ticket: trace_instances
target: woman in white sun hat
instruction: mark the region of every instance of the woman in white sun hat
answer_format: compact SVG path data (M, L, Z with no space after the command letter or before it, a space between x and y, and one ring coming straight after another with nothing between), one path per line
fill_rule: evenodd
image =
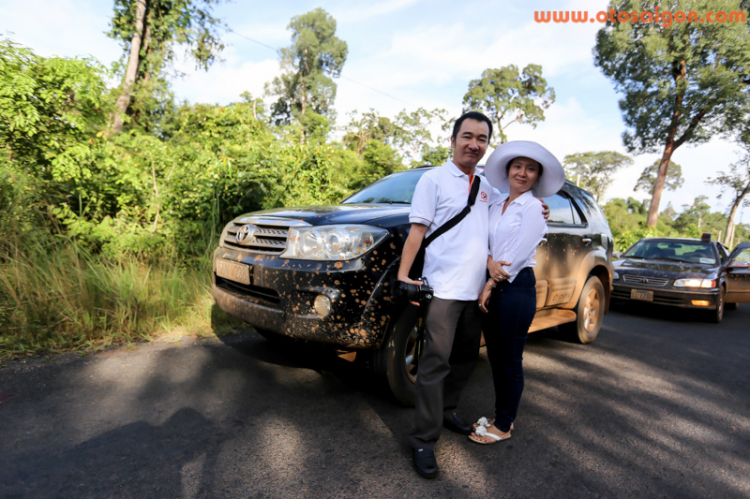
M536 312L536 282L533 270L536 250L547 230L539 197L548 197L558 192L566 179L562 166L555 156L539 144L528 141L513 141L501 145L492 153L485 166L485 176L494 187L509 194L499 197L499 202L489 208L489 253L488 264L489 278L479 297L479 306L486 314L483 319L483 330L492 371L495 394L495 419L480 418L469 438L476 443L491 444L510 437L524 385L522 358L529 327Z

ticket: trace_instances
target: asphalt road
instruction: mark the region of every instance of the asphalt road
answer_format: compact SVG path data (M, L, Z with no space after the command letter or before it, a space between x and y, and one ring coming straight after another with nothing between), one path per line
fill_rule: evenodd
M291 352L270 343L251 332L222 342L214 339L149 344L82 357L69 356L11 364L0 370L0 497L514 497L750 497L750 305L741 305L738 311L728 311L721 325L706 324L696 314L620 308L608 314L599 339L592 345L578 345L556 338L554 330L532 335L525 354L526 390L512 439L483 447L446 431L437 446L442 476L431 482L414 473L405 441L413 411L396 405L354 365L309 349ZM483 352L459 412L468 419L490 414L492 402L488 360Z

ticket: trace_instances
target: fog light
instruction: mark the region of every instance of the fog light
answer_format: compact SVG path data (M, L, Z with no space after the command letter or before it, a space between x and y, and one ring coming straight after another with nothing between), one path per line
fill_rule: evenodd
M705 300L692 300L691 303L695 306L709 306L709 301Z
M325 295L319 295L315 298L313 307L316 313L322 317L329 314L331 305L331 301L329 297Z

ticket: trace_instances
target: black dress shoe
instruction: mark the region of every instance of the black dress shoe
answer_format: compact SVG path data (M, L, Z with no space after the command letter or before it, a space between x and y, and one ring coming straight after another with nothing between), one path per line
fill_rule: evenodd
M420 448L418 449L413 449L413 460L415 468L418 474L426 478L432 479L437 477L439 470L433 449Z
M473 431L472 425L468 424L463 421L454 413L449 417L444 417L443 422L443 426L448 429L456 433L464 435L470 435Z

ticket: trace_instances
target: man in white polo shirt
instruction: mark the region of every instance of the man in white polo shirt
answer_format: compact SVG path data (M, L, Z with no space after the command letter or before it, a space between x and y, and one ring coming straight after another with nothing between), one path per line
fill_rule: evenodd
M481 322L477 299L485 280L488 250L488 208L498 195L484 177L475 175L475 167L484 155L492 132L491 120L479 112L468 112L455 122L451 138L453 157L442 166L424 174L416 187L412 201L410 216L411 228L403 249L398 275L400 281L413 284L422 284L407 277L423 240L466 207L472 182L480 182L480 188L474 205L468 215L457 225L436 239L426 248L423 275L434 289L434 295L426 313L425 347L420 359L416 385L415 428L409 436L415 467L419 474L428 478L435 478L439 472L434 451L442 426L469 435L472 427L460 420L455 413L460 395L477 361L481 332Z

